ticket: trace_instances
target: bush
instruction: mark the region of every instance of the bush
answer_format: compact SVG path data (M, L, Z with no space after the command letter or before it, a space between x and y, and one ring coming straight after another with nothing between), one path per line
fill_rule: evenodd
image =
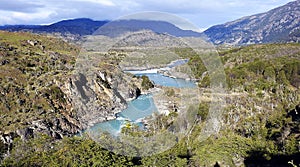
M143 75L141 78L142 78L142 84L141 85L143 89L147 90L154 87L154 85L150 79L146 76Z
M167 95L168 97L172 97L176 94L175 93L174 89L170 88L167 88L165 91L165 95Z

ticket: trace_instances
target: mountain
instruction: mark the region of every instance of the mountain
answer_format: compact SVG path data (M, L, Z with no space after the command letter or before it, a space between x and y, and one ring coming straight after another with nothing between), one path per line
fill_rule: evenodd
M204 33L214 44L228 44L239 45L261 43L288 42L298 42L300 39L300 0L297 0L280 7L271 10L267 12L241 18L224 24L213 26L205 31ZM170 23L162 21L144 20L119 20L111 22L107 21L96 21L86 18L78 18L80 19L65 20L49 25L12 25L0 26L0 30L13 31L30 31L36 33L56 33L67 34L67 33L79 35L91 35L100 27L102 27L100 31L96 32L96 34L111 36L117 36L125 32L137 31L146 29L158 33L167 33L176 37L182 37L201 36L201 34L197 32L189 30L183 30Z
M200 33L190 30L183 30L172 24L168 22L163 21L143 20L137 20L134 19L130 20L119 20L111 22L107 24L100 28L98 32L95 33L98 34L109 36L117 36L124 33L142 30L150 30L157 33L166 33L173 36L178 37L196 37L201 35Z
M259 43L289 42L298 42L300 38L300 1L298 0L289 3L285 5L274 9L267 12L250 16L244 17L240 19L234 21L219 25L214 26L208 29L204 32L213 43L218 44L238 44L236 45Z
M86 18L77 18L79 19L63 20L53 24L47 25L10 25L2 26L1 25L0 30L17 31L31 31L35 33L44 33L42 32L51 33L55 33L57 32L63 34L69 33L79 35L90 35L100 27L109 22L110 21L96 21Z
M47 31L49 29L50 31L64 33L68 32L72 34L87 35L91 34L95 31L100 27L109 22L110 21L95 21L90 19L84 18L81 19L65 20L64 20L50 25L45 27L44 30L44 31ZM43 31L43 30L42 28L41 31Z
M98 28L103 27L96 33L98 34L110 36L116 36L123 33L133 31L137 31L146 29L158 33L167 33L174 36L179 37L183 37L200 36L200 33L194 31L188 30L183 30L170 23L163 21L138 20L120 20L111 22L107 21L95 21L90 19L84 18L78 18L80 19L65 20L49 25L12 25L0 26L0 30L15 31L30 31L36 33L44 33L42 32L50 33L54 33L58 32L59 33L64 34L68 33L78 35L92 35Z

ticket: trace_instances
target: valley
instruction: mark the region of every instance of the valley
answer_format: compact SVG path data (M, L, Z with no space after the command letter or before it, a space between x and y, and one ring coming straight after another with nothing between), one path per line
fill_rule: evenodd
M2 157L10 149L10 156L3 160L3 164L29 164L34 165L48 163L53 164L63 162L75 165L76 161L67 160L75 155L79 157L90 156L100 154L117 157L113 162L118 163L134 164L141 163L145 165L152 162L154 157L161 165L165 163L198 165L203 164L211 165L217 161L220 164L229 164L252 163L252 152L263 154L261 162L273 163L273 156L285 156L297 162L296 158L299 138L299 118L296 114L299 110L299 70L299 44L269 44L253 45L230 49L225 49L218 51L225 66L226 78L228 85L228 91L223 95L226 99L225 108L226 112L222 116L219 133L210 135L204 140L203 136L209 132L204 129L211 127L207 123L210 116L208 112L212 98L208 76L202 76L197 74L201 68L201 59L187 49L176 49L177 54L182 53L190 56L187 63L198 82L198 104L192 103L186 108L189 114L181 115L171 105L164 108L169 114L156 115L154 121L147 121L149 131L142 131L133 124L122 129L122 133L132 136L143 136L154 130L170 130L178 132L187 131L183 126L191 127L178 143L171 143L174 147L161 153L137 160L133 157L114 154L99 148L106 148L111 145L112 141L106 133L99 144L92 140L92 136L75 137L74 135L94 122L102 121L94 118L100 116L94 110L90 110L89 117L85 116L81 110L72 105L71 91L78 97L81 92L76 92L73 85L78 87L84 80L73 76L71 70L76 68L73 57L63 55L77 55L79 50L75 47L68 52L61 52L59 46L53 45L48 38L41 39L38 35L41 45L45 46L45 51L41 50L38 45L25 44L21 47L22 41L32 40L38 36L30 34L9 33L10 38L4 38L9 34L1 31L2 47L2 58L10 62L1 66L2 76L2 81L8 79L14 81L14 85L10 85L9 82L2 82L1 90L2 94L1 101L8 101L2 104L1 135L6 143L2 143ZM141 78L137 78L130 74L118 74L124 75L122 83L133 79L134 85L119 85L119 92L122 96L111 90L110 85L121 78L114 78L118 73L114 62L108 57L104 57L106 61L101 61L100 66L95 68L102 71L97 82L101 91L97 94L104 99L96 98L104 111L108 111L110 107L124 109L126 105L120 105L123 97L130 99L139 97L136 90L147 91L143 88ZM157 96L167 102L172 101L176 104L182 100L182 95L189 95L176 88L164 88ZM47 58L49 54L53 54L46 48L57 49L56 53L64 64L60 65L46 61L44 68L35 68L34 63L41 63L43 57ZM116 141L113 145L119 145L118 150L136 155L139 149L134 147L138 142L141 148L152 147L135 138L134 145L124 147ZM14 103L13 98L17 97L28 96L33 98L33 103L26 98L24 102ZM58 157L66 146L71 153L64 157ZM115 114L121 110L114 110L117 112L107 112L107 119L115 119ZM85 95L89 92L96 92L96 88L85 86ZM74 151L76 147L95 150L91 152ZM41 154L51 158L51 163L47 159L41 158L37 162L35 158ZM16 153L26 148L27 152L21 157ZM36 91L45 92L44 96L35 95ZM115 104L111 101L106 101L106 97L117 100ZM27 64L22 64L25 56L29 58ZM46 148L46 143L51 144L55 149ZM22 106L28 106L29 111L24 110ZM84 163L83 159L79 158L77 162ZM18 91L19 86L27 89ZM48 74L56 74L50 79ZM232 145L236 147L227 148L226 145ZM166 149L157 147L157 151ZM138 154L149 154L146 152L139 152ZM72 79L62 79L62 77L69 77ZM232 152L236 154L235 158L232 157ZM35 145L40 141L43 145ZM173 141L172 137L164 136ZM133 94L127 94L130 89ZM29 144L36 146L28 148ZM24 74L21 69L28 71ZM30 104L37 105L36 107L30 106ZM103 162L98 160L92 163ZM48 87L43 85L51 83Z
M136 14L130 19L111 21L96 21L86 18L65 20L47 25L10 25L0 26L0 166L163 166L243 166L247 167L262 166L300 166L300 48L298 36L299 22L299 1L294 1L263 13L244 17L240 19L211 27L201 33L180 28L166 21L145 19L139 20Z

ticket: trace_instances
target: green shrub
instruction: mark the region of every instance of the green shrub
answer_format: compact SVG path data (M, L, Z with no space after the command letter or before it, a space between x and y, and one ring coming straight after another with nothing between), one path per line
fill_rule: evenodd
M143 75L141 78L142 78L142 82L141 85L143 89L147 90L154 87L154 85L150 79L146 76Z

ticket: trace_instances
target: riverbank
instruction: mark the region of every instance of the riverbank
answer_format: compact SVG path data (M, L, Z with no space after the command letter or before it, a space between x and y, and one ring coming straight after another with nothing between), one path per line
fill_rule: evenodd
M179 60L175 60L166 65L162 67L129 67L123 68L123 71L126 72L130 73L134 75L139 74L150 74L159 73L167 77L178 79L182 79L190 81L196 81L196 79L192 77L191 71L189 67L185 64L188 62L188 59L177 59ZM184 69L185 70L179 69L177 68L181 66L185 66Z
M140 94L135 98L125 99L127 103L126 109L121 110L115 113L114 117L110 117L103 121L99 123L93 122L91 128L95 133L99 128L115 135L120 133L121 129L128 121L135 124L145 126L149 120L153 115L155 112L159 115L167 115L171 112L180 112L180 106L182 102L181 95L182 89L194 89L198 86L192 81L188 75L183 75L178 73L174 74L177 76L172 75L176 69L176 67L184 65L188 60L186 59L181 59L169 63L166 67L153 69L139 70L133 70L123 71L136 76L141 76L145 75L154 83L155 87L147 90L141 90ZM163 71L166 75L162 74Z

